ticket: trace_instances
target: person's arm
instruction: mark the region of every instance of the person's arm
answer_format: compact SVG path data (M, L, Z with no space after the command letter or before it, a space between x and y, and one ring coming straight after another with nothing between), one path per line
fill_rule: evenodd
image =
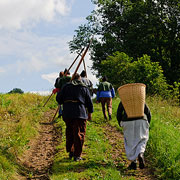
M147 118L150 125L151 117L151 113L149 108L145 102L145 107L144 112L147 116Z
M88 113L88 120L92 120L92 113Z
M113 98L115 97L115 91L113 87L111 90L112 99Z
M86 88L86 92L85 103L85 107L87 108L88 112L88 118L92 116L89 114L93 113L94 109L93 110L93 105L90 94L89 90Z
M62 88L61 91L57 92L56 100L58 103L59 104L63 104L63 100L64 102L63 98L64 88Z
M120 123L122 120L122 119L124 108L121 102L120 102L118 106L116 117L118 121L119 126L121 126Z
M96 101L99 102L100 92L101 91L97 91L96 96Z

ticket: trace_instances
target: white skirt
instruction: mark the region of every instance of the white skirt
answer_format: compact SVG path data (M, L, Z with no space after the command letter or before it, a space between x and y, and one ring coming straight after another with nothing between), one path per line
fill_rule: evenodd
M145 151L146 145L149 138L149 125L148 121L140 119L139 120L129 121L121 121L121 124L123 128L124 138L124 143L125 147L126 155L129 160L133 161L138 157L139 153L144 153Z

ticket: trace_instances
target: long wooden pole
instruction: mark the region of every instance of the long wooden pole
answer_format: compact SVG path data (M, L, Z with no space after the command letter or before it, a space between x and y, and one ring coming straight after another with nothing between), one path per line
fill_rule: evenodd
M64 75L66 76L67 72L69 72L71 68L74 64L81 54L83 51L84 49L84 47L75 59L67 71Z
M83 63L85 72L86 74L86 79L87 77L87 73L86 69L85 60L83 58Z
M55 113L51 122L53 123L54 120L60 108L60 105L58 105L58 107Z
M44 108L45 106L51 97L54 93L52 92L50 96L49 96L47 100L43 106Z
M83 51L84 49L84 47L75 59L71 65L68 70L65 74L66 76L67 73L71 68L74 64L81 54ZM45 106L50 99L51 97L54 93L52 93L48 98L44 105L43 106L44 108Z
M74 76L77 72L79 68L79 67L81 64L90 46L91 42L90 40L90 42L86 48L82 56L81 57L81 58L77 67L72 77L72 81L74 78Z
M81 57L81 58L77 67L71 79L71 82L73 80L74 76L77 72L79 68L79 67L83 60L90 46L91 42L91 40L87 47L82 56ZM56 116L56 115L60 108L60 105L58 105L58 107L56 111L52 120L52 122L53 122ZM73 63L74 65L75 60ZM83 47L83 49L84 49L84 48ZM79 56L78 55L78 57L79 57ZM77 59L77 58L76 57L76 59ZM71 67L72 67L72 66L71 65ZM69 67L69 69L70 69L70 68Z

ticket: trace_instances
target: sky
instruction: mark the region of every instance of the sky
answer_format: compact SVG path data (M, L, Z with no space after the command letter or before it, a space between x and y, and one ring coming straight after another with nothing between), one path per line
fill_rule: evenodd
M70 53L68 42L72 40L75 33L74 31L82 24L86 23L86 17L91 14L91 13L95 7L90 0L12 0L0 0L0 93L6 93L15 88L19 88L25 92L36 92L40 93L47 92L51 92L54 87L54 83L60 72L66 68L68 69L76 57L78 55ZM90 68L92 63L87 52L85 57L85 61L88 77L93 82L94 86L98 81ZM79 58L70 71L72 75L77 66ZM80 73L83 69L83 63L77 72Z

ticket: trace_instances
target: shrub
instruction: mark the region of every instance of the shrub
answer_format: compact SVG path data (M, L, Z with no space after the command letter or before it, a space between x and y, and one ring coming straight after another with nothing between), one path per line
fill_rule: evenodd
M102 74L107 76L109 80L114 86L116 88L117 88L122 85L129 83L142 83L146 84L147 88L147 93L151 94L157 94L165 96L168 92L168 87L169 87L163 74L163 71L161 67L158 62L151 62L150 57L146 55L145 55L137 60L138 61L133 61L133 58L129 57L129 56L122 52L116 52L113 56L109 56L107 59L102 62L102 65L104 70Z

